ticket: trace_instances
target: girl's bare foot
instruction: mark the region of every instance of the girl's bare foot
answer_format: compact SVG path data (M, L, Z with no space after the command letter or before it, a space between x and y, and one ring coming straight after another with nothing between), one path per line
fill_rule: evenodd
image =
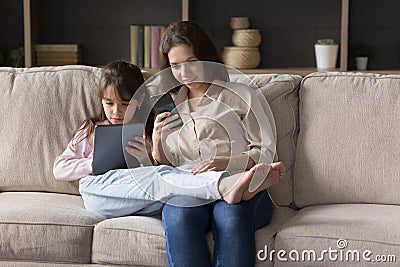
M241 201L244 192L246 191L251 180L252 175L253 174L249 171L246 172L237 174L221 179L219 185L219 191L221 195L226 202L230 204L235 204ZM246 176L251 176L249 177Z
M259 192L272 186L278 182L280 178L284 176L284 168L282 162L270 164L258 164L254 166L248 171L230 176L222 179L219 184L219 190L225 201L230 204L235 204L243 200L248 200L255 196ZM249 187L253 179L254 180L257 181L253 183L257 185L250 193Z
M284 165L282 162L280 162L269 164L258 164L254 166L249 170L254 172L253 178L255 187L253 188L248 188L243 192L242 196L242 200L249 200L254 197L257 193L270 188L274 185L278 183L285 175L285 170Z

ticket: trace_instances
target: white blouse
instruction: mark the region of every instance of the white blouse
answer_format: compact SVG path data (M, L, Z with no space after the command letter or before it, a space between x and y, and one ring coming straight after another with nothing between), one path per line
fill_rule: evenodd
M176 166L189 165L193 166L202 161L219 156L233 156L245 153L256 162L272 163L275 154L276 142L275 126L271 111L262 93L254 90L246 85L238 83L215 81L210 86L205 94L199 101L197 106L191 109L188 99L188 88L184 86L177 93L172 95L184 124L181 128L169 131L165 141L164 153L172 165ZM243 171L248 162L231 162L226 170L231 171Z

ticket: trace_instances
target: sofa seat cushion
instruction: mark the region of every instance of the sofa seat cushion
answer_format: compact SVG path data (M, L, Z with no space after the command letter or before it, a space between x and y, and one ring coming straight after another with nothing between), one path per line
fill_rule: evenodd
M63 263L45 262L17 261L6 261L0 260L0 266L9 267L93 267L94 265L90 263L84 264L69 264ZM94 266L97 267L110 267L110 265L100 265L98 264Z
M282 207L278 207L274 209L272 219L269 225L260 229L255 232L256 242L256 262L255 266L259 267L264 266L262 267L273 266L273 262L268 260L264 258L263 254L266 246L274 249L275 237L277 232L281 225L296 215L296 211L290 208Z
M138 266L167 266L165 246L165 236L163 227L160 218L139 216L129 216L105 220L96 225L93 237L92 260L95 263L110 264L120 264ZM256 244L257 250L263 249L265 245L273 246L274 237L280 225L295 215L295 211L289 208L279 207L274 210L272 222L270 224L256 232ZM207 236L211 251L213 247L212 236L210 232ZM259 266L272 266L272 262L258 262Z
M165 245L165 238L162 223L160 218L139 216L129 216L105 220L97 225L94 230L93 238L92 259L93 263L119 264L145 266L166 266Z
M287 255L281 255L281 260L275 259L276 266L292 266L295 262L297 266L325 266L329 265L334 266L363 266L367 265L374 266L378 263L375 260L385 259L389 262L390 255L400 255L400 234L398 223L400 220L400 207L392 205L364 204L337 204L333 205L322 205L305 208L301 210L290 220L282 226L277 235L275 245L275 251L284 250ZM313 261L305 257L306 261L301 261L302 252L314 250L317 260ZM334 256L330 258L329 254L322 255L323 250L338 250L334 255L338 256L343 253L342 261L339 257L336 262ZM295 261L296 257L295 252L291 252L293 250L299 252L300 260ZM356 259L357 252L361 261L356 262L352 259ZM363 253L368 250L373 254L367 253L363 259ZM318 262L318 257L324 260ZM385 257L376 258L377 255ZM346 257L350 260L345 262ZM288 254L292 253L292 258Z
M82 200L80 196L49 193L29 192L4 192L0 194L0 233L8 233L0 238L0 258L4 260L14 260L56 262L90 263L91 258L91 245L93 229L95 224L105 219L104 217L87 211L84 209Z

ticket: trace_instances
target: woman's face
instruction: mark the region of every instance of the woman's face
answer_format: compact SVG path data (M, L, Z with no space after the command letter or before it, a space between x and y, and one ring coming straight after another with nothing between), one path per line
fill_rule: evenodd
M196 92L194 91L205 93L208 87L208 85L205 80L204 70L204 66L194 54L193 49L189 46L185 44L182 44L172 47L168 53L168 57L171 67L172 72L175 78L181 83L187 86L191 92Z

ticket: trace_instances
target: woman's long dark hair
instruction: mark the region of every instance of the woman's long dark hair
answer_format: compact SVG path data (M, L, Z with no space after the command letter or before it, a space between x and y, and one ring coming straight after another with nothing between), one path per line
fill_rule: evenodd
M208 70L208 75L206 72L206 77L213 79L217 79L227 81L228 77L227 71L224 65L221 57L212 39L203 27L196 23L191 21L179 21L171 24L167 27L161 39L160 50L160 68L161 70L169 68L171 66L168 58L169 51L174 47L178 45L187 45L191 47L195 56L201 61L208 61L222 64L213 64L212 70L209 70L209 66L207 66Z

